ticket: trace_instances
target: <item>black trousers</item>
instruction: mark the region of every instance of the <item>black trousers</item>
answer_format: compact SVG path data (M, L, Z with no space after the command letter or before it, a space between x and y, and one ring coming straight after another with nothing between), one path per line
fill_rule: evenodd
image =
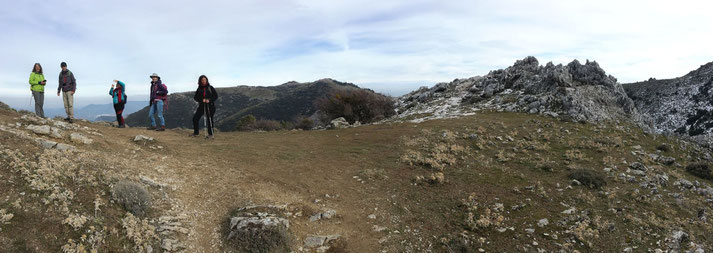
M117 122L120 126L124 125L124 119L122 115L125 105L121 103L117 104L114 104L114 108L116 113L117 121Z
M206 105L205 103L199 103L199 106L196 111L193 117L193 120L194 134L198 135L199 133L199 122L201 118L204 114ZM213 135L213 116L215 115L216 109L214 104L210 102L207 106L209 110L209 115L206 115L207 119L208 129L208 133L209 135Z

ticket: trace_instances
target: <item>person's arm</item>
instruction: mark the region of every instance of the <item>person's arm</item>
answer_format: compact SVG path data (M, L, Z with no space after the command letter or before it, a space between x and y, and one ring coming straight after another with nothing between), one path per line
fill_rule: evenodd
M113 97L114 95L114 90L113 85L111 89L110 87L109 94L109 95Z
M58 82L57 95L59 96L61 89L62 82L61 84L62 78L62 74L61 71L58 78Z
M76 91L76 81L75 77L71 71L70 72L71 85L72 89L71 90L73 95Z
M218 97L218 95L214 87L212 86L210 86L211 94L210 102L214 102L217 101Z
M201 95L199 91L200 91L200 88L198 88L195 93L194 96L194 100L199 103L202 103L202 99Z
M33 77L34 77L34 73L31 73L30 77L29 78L29 83L32 87L32 85L36 85L37 84Z

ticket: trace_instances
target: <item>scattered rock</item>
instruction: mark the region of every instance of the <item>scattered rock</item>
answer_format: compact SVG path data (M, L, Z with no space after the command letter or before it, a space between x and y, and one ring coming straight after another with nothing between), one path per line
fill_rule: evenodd
M340 238L340 235L327 235L325 236L311 236L307 237L304 241L304 247L309 248L315 248L327 245L328 244L332 241L336 240Z
M332 209L330 209L323 212L315 214L311 216L310 215L309 221L312 222L322 219L330 219L336 216L336 211Z
M548 225L549 223L548 219L544 218L542 219L540 219L537 224L539 227L543 227Z
M636 170L645 172L649 169L646 166L641 163L637 162L634 162L628 167L634 170Z
M179 240L166 238L162 240L161 244L161 248L168 252L174 252L182 250L186 248L183 244L178 241Z
M260 206L252 206L239 209L238 213L230 218L226 239L226 243L241 251L254 252L285 252L289 251L289 240L290 236L288 232L290 225L290 221L276 214L281 210L273 208Z
M340 117L331 121L329 127L332 129L346 128L350 127L350 125L346 120L344 117Z
M70 135L70 139L72 142L81 143L87 145L92 143L93 141L93 140L81 134L77 133L71 133Z
M58 143L53 141L39 138L38 137L37 142L45 149L50 149L56 147Z
M142 135L136 135L133 140L135 142L141 142L141 141L145 142L149 142L155 140L153 139L155 138Z
M35 133L35 134L44 135L48 135L51 133L51 129L50 126L46 125L30 125L26 127L26 129L31 131Z
M77 150L76 147L75 147L71 145L60 143L56 143L58 144L54 147L57 149L61 151L75 151Z

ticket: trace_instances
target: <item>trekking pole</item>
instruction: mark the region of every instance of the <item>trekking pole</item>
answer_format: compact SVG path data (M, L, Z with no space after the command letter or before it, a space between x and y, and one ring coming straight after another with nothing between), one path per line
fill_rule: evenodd
M215 138L215 131L214 127L213 116L209 108L208 110L209 119L210 127L210 132L213 138Z
M208 129L207 118L208 116L206 112L207 110L207 106L204 102L203 104L204 110L204 117L205 133L205 137L207 140L208 136Z

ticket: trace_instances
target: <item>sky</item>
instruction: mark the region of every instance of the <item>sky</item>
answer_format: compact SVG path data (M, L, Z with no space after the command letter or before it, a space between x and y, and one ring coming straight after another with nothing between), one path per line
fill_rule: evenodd
M42 63L47 81L46 106L61 106L61 98L55 94L60 62L65 61L76 76L78 85L75 104L110 103L108 91L113 79L125 81L129 98L147 100L151 72L159 73L171 93L195 90L198 75L206 74L216 88L243 85L271 86L291 81L306 82L327 78L348 82L394 96L401 95L422 86L485 74L489 71L506 67L529 55L537 57L542 65L548 62L565 64L575 59L597 61L603 69L623 83L643 80L653 77L661 79L681 76L713 60L713 1L682 1L605 0L592 1L516 0L491 1L362 0L322 1L310 0L158 1L32 0L0 0L0 99L15 107L29 107L30 95L28 80L34 62Z

